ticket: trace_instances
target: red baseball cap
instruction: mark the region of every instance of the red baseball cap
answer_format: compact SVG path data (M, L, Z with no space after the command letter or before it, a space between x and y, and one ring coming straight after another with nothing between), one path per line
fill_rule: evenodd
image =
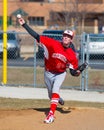
M70 30L65 30L63 34L63 35L66 34L70 36L71 38L72 39L74 35L74 32Z

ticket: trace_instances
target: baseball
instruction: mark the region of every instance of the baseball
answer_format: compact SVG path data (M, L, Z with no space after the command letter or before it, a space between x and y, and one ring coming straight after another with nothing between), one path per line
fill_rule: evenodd
M17 18L21 18L21 14L17 14Z

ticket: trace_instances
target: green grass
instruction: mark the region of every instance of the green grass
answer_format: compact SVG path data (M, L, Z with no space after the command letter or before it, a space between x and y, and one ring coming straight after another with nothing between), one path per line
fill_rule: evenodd
M22 99L6 98L0 98L0 110L17 110L26 109L30 109L45 108L49 108L50 104L49 100L42 100L38 99L40 100L32 99ZM93 102L94 103L90 102L86 102L74 101L65 101L65 106L72 107L90 107L104 109L104 103L99 103L95 102L97 103ZM62 107L60 106L59 106L57 107Z

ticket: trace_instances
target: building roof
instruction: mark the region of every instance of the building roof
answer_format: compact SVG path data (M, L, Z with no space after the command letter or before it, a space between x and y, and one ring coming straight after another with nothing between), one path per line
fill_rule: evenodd
M17 14L21 14L23 16L28 16L28 13L23 10L20 8L18 9L11 14L12 15L17 16Z

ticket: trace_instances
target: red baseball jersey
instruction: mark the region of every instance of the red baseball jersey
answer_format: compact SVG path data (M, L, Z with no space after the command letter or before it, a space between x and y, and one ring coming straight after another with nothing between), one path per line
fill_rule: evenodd
M40 36L40 44L43 48L44 49L45 63L45 69L48 71L56 73L60 73L66 71L67 66L69 68L76 69L78 66L78 60L75 52L70 48L64 48L60 42L51 38L44 36Z

